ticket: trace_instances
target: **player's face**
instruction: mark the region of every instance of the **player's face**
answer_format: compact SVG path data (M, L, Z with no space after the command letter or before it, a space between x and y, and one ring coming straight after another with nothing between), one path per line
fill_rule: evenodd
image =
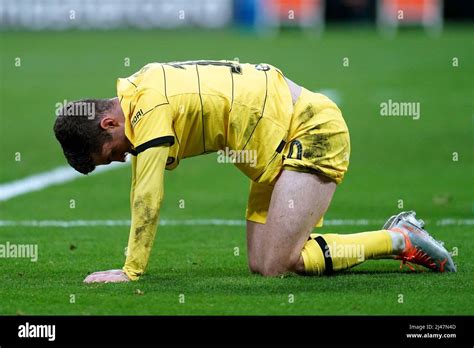
M130 152L132 147L130 142L125 135L125 130L124 126L125 120L124 116L116 97L116 107L107 115L100 120L100 127L110 135L110 139L102 145L102 150L92 156L96 165L107 165L114 161L125 162L127 153Z
M131 150L131 145L124 133L123 127L119 126L109 130L109 135L110 133L112 139L103 144L102 149L100 153L94 155L94 161L96 165L106 165L112 162L116 161L121 162L125 162L127 153Z

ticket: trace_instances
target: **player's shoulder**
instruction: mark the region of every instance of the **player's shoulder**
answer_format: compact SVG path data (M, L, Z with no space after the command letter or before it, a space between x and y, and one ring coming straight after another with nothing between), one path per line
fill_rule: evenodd
M163 80L163 72L161 63L149 63L133 74L127 77L117 79L117 89L119 97L122 96L126 99L134 99L142 97L144 95L165 94L165 91L160 90L160 86L163 86L163 83L159 83Z

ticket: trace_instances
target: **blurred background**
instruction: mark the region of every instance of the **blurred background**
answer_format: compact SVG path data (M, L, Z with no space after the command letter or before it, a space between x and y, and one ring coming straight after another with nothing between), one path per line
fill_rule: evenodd
M9 182L65 164L51 130L56 105L64 101L88 97L111 97L115 95L115 82L118 77L129 76L149 62L206 59L237 59L243 62L267 62L277 66L289 77L309 89L327 94L339 104L351 129L353 147L352 166L347 179L356 181L358 185L347 185L347 190L363 190L353 196L364 195L370 189L387 193L392 189L390 201L384 196L371 195L367 205L392 206L401 186L419 188L414 182L416 177L436 181L426 192L428 201L433 202L433 195L442 197L434 201L453 202L453 192L443 186L453 182L456 173L465 173L472 154L471 140L473 31L473 1L412 0L152 0L102 0L0 0L1 94L1 123L0 182ZM421 103L421 116L418 121L401 118L385 118L380 116L380 104L389 100ZM386 170L397 159L402 158L422 167L405 176ZM14 202L27 196L2 200L7 207L0 212L13 218L17 213ZM246 193L233 197L218 192L216 197L236 201L241 211L245 205ZM209 159L197 159L198 163L209 161L213 164L192 166L191 172L201 167L210 168L218 164ZM472 212L472 204L465 201L456 211ZM230 208L228 212L238 218L243 212ZM61 216L61 210L53 209L48 214ZM463 161L452 162L455 151ZM218 202L210 199L206 204L213 208ZM346 215L351 211L350 204L342 210ZM234 180L238 180L231 170L228 175ZM367 179L377 174L375 181ZM377 175L382 170L384 176Z
M473 1L409 0L173 0L118 1L40 0L0 0L1 54L1 124L0 181L7 183L64 165L64 159L51 131L57 104L67 100L89 97L114 97L116 78L130 75L149 62L206 59L232 59L255 63L266 62L277 66L290 78L309 89L327 94L339 104L351 131L353 146L352 162L346 185L339 203L341 216L358 215L356 207L376 205L388 213L400 198L423 206L428 202L441 212L450 207L455 214L473 212L473 203L458 183L466 181L465 173L472 173L472 148L473 64ZM212 192L202 205L183 211L169 208L171 216L211 216L222 200L232 202L229 208L217 214L241 218L245 209L247 183L230 164L218 179L227 188L207 187ZM212 155L208 158L191 159L194 164L183 163L187 179L193 172L196 177L184 184L181 168L170 176L170 194L175 201L184 196L199 198L202 193L193 182L205 185L209 173L219 166ZM109 175L28 194L18 194L1 200L2 214L9 218L32 215L28 209L19 211L15 202L32 199L52 190L53 195L62 190L72 190L83 182L93 186L98 179L99 188L87 194L100 196L103 192L101 178L117 176L125 184L119 187L125 201L129 178L120 168ZM381 117L380 105L389 100L421 103L421 119ZM45 206L35 208L51 218L71 214L77 216L79 210L50 209ZM401 160L413 166L409 175L388 169ZM113 200L117 206L112 215L127 217L128 213L121 200ZM421 190L416 180L422 180L426 189L412 194L409 189ZM58 197L50 202L60 205L65 198ZM97 213L83 206L85 215ZM454 199L459 194L465 199Z
M232 26L238 26L257 31L285 27L323 28L325 23L338 22L376 24L381 28L411 25L421 25L427 28L441 29L444 21L467 21L473 18L473 1L413 0L227 0L95 0L67 0L63 1L51 0L1 0L0 5L0 15L2 28L18 28L38 30L51 29L59 30L72 28L89 29L106 29L132 27L145 29L156 28L172 29L186 27L221 28Z

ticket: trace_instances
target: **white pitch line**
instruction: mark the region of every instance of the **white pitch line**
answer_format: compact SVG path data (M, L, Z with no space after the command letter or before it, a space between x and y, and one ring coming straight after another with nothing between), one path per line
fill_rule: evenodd
M14 220L0 220L0 227L55 227L62 228L85 227L105 227L130 226L130 220L22 220L18 221ZM160 225L165 226L246 226L246 220L218 219L184 219L182 220L160 219ZM381 225L385 222L384 220L362 219L328 219L324 221L324 226L364 226ZM474 226L474 219L441 218L443 219L433 221L436 226Z
M437 226L441 226L458 225L467 225L471 226L474 225L474 219L462 219L446 218L442 218L444 219L437 220L436 223Z
M37 174L29 176L25 178L3 184L0 184L0 201L6 201L17 196L44 189L50 186L61 184L75 180L84 176L69 166L62 166L51 170ZM89 175L93 175L115 169L123 166L126 164L119 162L115 162L105 166L99 166Z

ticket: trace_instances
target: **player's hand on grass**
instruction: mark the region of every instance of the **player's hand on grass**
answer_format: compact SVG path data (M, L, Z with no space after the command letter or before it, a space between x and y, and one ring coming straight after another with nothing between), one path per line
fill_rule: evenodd
M112 270L95 272L89 275L84 279L84 283L108 283L125 282L129 282L130 280L128 276L121 270L119 269L115 269L117 270Z

